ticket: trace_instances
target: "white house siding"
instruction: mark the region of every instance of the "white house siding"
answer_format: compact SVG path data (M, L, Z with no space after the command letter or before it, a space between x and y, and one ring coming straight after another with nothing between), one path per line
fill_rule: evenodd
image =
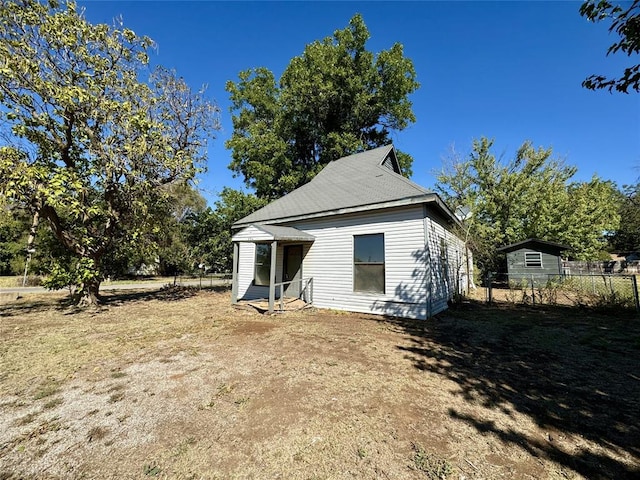
M443 226L443 220L425 208L424 226L427 233L427 243L428 247L427 260L430 281L427 290L429 315L434 315L446 309L448 300L456 293L456 289L461 290L466 288L466 277L468 269L466 263L464 242Z
M239 242L239 249L238 274L238 298L245 300L254 300L260 298L268 298L269 288L266 286L259 286L253 285L254 276L255 252L255 244L248 242ZM283 244L279 244L276 253L276 263L277 267L276 272L276 283L282 282ZM276 291L276 297L279 298L279 291Z
M452 232L448 231L446 233L447 251L447 259L449 266L448 270L449 278L447 282L450 288L449 294L450 298L457 293L462 293L462 283L463 271L466 271L464 255L464 246L461 240L456 237Z
M423 319L445 310L459 283L456 279L462 269L459 262L464 262L464 247L462 241L444 227L444 220L423 205L359 214L337 216L289 225L316 237L314 243L303 243L302 278L313 278L313 304L318 307ZM358 235L383 233L385 245L385 294L353 292L353 236ZM241 237L234 235L234 240L241 240L239 247L238 298L248 300L268 297L268 287L253 286L255 253L255 241L263 241L262 230L253 228ZM279 242L277 250L276 282L282 282L283 250L285 245L300 242Z
M303 274L305 278L313 277L313 303L319 307L361 312L392 315L413 318L425 318L427 314L426 293L427 271L425 267L424 230L422 205L408 208L341 216L291 225L316 237L303 260ZM385 246L385 294L353 292L353 236L358 235L383 233Z
M237 276L238 280L238 298L254 299L258 298L254 292L249 292L252 285L254 274L254 261L249 261L249 259L255 257L255 244L240 242L238 250L238 271Z
M253 226L249 226L239 232L233 236L233 241L252 242L270 242L273 237L268 233Z

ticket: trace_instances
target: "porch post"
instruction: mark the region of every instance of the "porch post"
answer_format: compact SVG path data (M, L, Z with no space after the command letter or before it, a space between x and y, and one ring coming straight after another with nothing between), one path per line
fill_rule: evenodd
M232 275L232 289L231 300L232 304L236 304L238 299L238 274L239 252L239 242L233 242L233 252Z
M271 260L270 271L269 294L269 313L273 313L274 309L275 295L276 266L277 241L273 241L271 244Z

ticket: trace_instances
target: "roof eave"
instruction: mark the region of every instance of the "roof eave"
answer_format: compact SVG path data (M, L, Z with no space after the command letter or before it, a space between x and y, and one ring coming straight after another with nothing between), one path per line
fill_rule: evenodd
M330 210L311 213L312 214L299 215L262 220L257 220L246 222L237 222L232 225L233 229L242 228L256 223L265 225L287 223L297 221L311 220L324 217L364 212L374 210L398 207L428 203L434 203L443 214L449 219L452 224L460 225L459 220L436 193L431 193L423 195L396 200Z
M529 238L522 241L510 244L496 249L496 251L503 251L509 253L509 251L513 251L527 244L532 243L537 243L561 250L570 250L571 246L564 245L549 241L543 240L536 238Z
M268 241L294 242L307 242L311 243L315 241L315 237L305 232L299 231L292 227L277 227L281 230L286 230L286 232L275 232L273 229L266 225L256 223L252 223L242 228L244 229L253 227L268 235L268 238L256 238L250 237L243 239L239 239L234 235L231 241L238 242L256 243ZM242 233L242 231L238 233L238 235Z

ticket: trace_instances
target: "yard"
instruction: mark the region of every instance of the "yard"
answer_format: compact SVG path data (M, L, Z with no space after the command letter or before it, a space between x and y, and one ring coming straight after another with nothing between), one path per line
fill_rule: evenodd
M0 479L109 478L237 479L493 479L638 478L640 472L640 321L636 315L607 315L563 307L487 306L469 301L426 323L311 309L271 317L229 306L229 291L179 291L111 293L101 311L76 311L55 295L2 298L0 309Z

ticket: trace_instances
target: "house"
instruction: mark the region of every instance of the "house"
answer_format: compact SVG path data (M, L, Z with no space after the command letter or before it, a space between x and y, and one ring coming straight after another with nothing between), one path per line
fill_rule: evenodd
M553 242L532 238L523 241L511 244L497 249L498 252L502 252L506 254L508 277L510 281L519 282L523 280L529 281L532 278L538 282L542 281L546 282L550 276L563 274L563 265L561 257L561 252L569 249L570 247Z
M306 298L317 307L424 319L444 310L455 293L466 290L471 260L463 242L452 232L458 222L454 214L436 194L421 187L401 175L394 148L390 145L342 158L330 163L308 183L240 220L232 226L239 231L232 236L234 247L232 302L269 298L269 310L273 312L275 299L282 295Z

